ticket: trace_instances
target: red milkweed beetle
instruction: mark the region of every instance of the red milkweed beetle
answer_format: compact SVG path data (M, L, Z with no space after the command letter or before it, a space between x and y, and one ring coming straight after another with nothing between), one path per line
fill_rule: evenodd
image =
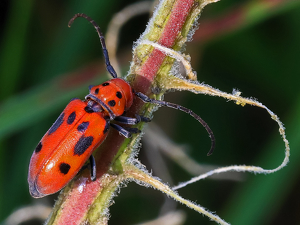
M112 75L113 79L96 86L89 86L89 92L84 101L77 99L72 99L61 114L36 147L31 158L28 176L29 190L32 197L39 198L56 192L63 188L79 171L88 159L90 160L91 170L91 180L96 180L96 167L95 160L92 154L95 149L103 142L107 135L109 127L115 128L119 133L129 139L132 134L140 132L137 128L126 128L111 122L116 122L124 124L133 125L137 124L142 121L149 122L149 118L137 115L136 118L127 117L122 115L132 106L134 94L144 102L152 103L177 109L187 113L196 119L203 125L210 135L212 144L208 155L212 154L215 144L215 139L211 130L205 122L196 114L190 110L177 104L151 99L142 93L134 91L131 87L125 80L118 78L114 69L111 65L105 43L104 37L98 25L91 18L84 14L77 14L69 21L69 28L77 17L82 17L88 20L95 28L100 38L106 66L108 72Z

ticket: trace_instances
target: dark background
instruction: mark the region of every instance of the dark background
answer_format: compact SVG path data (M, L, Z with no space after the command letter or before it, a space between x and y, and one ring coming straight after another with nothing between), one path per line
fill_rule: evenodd
M200 31L201 24L226 15L235 15L236 10L244 8L242 20L228 22L239 24L231 29L226 28L224 33L214 34L206 39L196 38L186 46L186 53L191 54L193 68L197 71L199 81L204 82L223 91L232 92L233 87L239 89L244 97L254 97L264 104L279 116L285 125L287 137L290 141L291 153L290 163L282 170L274 174L266 175L256 175L243 173L243 181L238 182L207 179L191 185L179 191L182 196L195 202L218 214L222 218L232 224L298 224L300 205L299 153L300 95L299 89L300 61L300 5L295 1L276 1L279 5L271 9L262 8L267 1L249 1L223 0L205 8L200 19ZM0 4L1 15L0 20L0 152L0 221L4 221L13 211L21 207L36 204L53 205L56 195L37 200L32 198L28 193L27 170L31 154L37 144L71 98L76 97L83 98L87 91L88 84L101 83L107 77L87 78L74 85L68 76L93 62L103 64L98 37L90 24L84 21L76 22L70 30L66 24L74 14L80 12L85 13L97 21L105 33L108 24L114 14L135 1L104 1L96 0L84 1L76 0L70 1L46 0L42 1L2 0ZM224 166L245 164L259 166L272 170L282 162L284 155L284 145L278 133L278 127L265 110L250 106L242 107L221 98L180 92L168 94L165 99L182 105L191 109L202 117L212 129L217 139L217 146L213 156L207 157L210 141L204 129L186 114L169 109L161 108L155 115L154 122L158 124L174 142L188 146L188 155L201 164ZM111 218L109 224L132 224L142 222L156 218L165 199L163 194L155 190L130 183L114 198L115 204L110 207ZM121 65L125 74L129 67L130 55L132 44L144 30L149 14L131 19L121 30L118 54L123 59ZM192 176L167 157L163 156L174 184L190 179ZM209 219L178 203L177 209L183 210L187 216L185 224L210 224ZM151 164L145 152L152 149L141 148L140 160L152 171ZM262 7L251 8L255 3Z

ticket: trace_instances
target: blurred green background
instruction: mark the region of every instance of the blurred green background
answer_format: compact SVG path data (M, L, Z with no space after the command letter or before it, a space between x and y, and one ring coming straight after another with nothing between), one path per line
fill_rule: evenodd
M300 200L299 157L300 133L298 128L300 124L300 93L299 89L300 79L300 1L252 1L222 0L205 8L200 19L199 31L195 35L192 42L187 44L186 53L191 54L193 68L197 71L199 80L228 93L234 88L239 89L245 97L255 97L280 117L286 128L287 137L290 142L291 152L290 164L282 170L272 175L243 174L243 181L238 182L210 179L193 184L179 191L183 197L194 201L219 215L223 219L233 224L300 224ZM85 13L97 21L105 34L109 22L114 14L135 1L68 0L64 1L2 0L0 4L1 15L0 72L0 222L5 220L13 211L21 207L36 204L53 205L56 195L37 200L28 195L27 170L31 154L36 145L72 97L84 98L88 85L100 83L109 77L99 75L104 72L99 40L91 25L84 20L75 22L71 29L67 27L68 20L76 13L81 12ZM166 100L181 104L199 114L211 127L217 139L217 146L213 156L205 157L211 143L205 130L186 114L169 109L161 109L155 113L154 122L158 124L175 143L188 145L188 155L201 164L224 166L240 164L260 166L267 169L273 169L282 162L284 155L284 145L279 135L277 124L271 119L265 110L249 106L242 107L220 98L180 92L167 95ZM154 219L159 215L161 207L165 200L164 195L157 191L130 183L121 192L110 209L111 217L109 224L132 224ZM118 53L122 60L121 65L125 74L128 69L132 44L144 30L149 16L145 14L132 19L122 28ZM167 157L163 156L174 184L187 180L192 176ZM187 214L185 224L210 224L209 219L181 205L176 206ZM152 170L146 151L151 153L151 149L141 148L140 160ZM216 29L211 35L205 35L207 27ZM38 220L26 224L42 224ZM159 172L153 168L154 175L160 176ZM218 21L208 27L210 21Z

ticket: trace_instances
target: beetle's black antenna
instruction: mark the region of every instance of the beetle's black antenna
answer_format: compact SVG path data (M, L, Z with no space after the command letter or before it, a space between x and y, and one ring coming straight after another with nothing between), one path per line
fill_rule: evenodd
M134 92L135 95L140 98L143 102L152 103L176 109L184 112L190 115L194 118L201 123L208 133L211 139L211 148L207 154L208 156L212 154L214 150L215 146L215 139L214 135L212 131L206 122L198 115L191 110L180 105L179 105L172 103L158 100L152 99L140 92Z
M107 71L111 74L113 78L117 78L117 75L113 67L110 63L108 52L106 47L105 40L103 33L102 33L100 28L98 24L91 18L85 14L81 13L77 13L79 14L75 14L73 18L71 18L68 24L68 25L70 28L76 18L81 17L85 18L86 19L93 25L97 32L99 36L102 47L103 52L105 60L106 67Z

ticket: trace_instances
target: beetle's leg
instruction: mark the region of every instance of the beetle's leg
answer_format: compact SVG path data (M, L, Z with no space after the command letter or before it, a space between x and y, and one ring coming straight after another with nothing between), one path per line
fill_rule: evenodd
M110 126L117 130L117 132L118 130L120 134L127 138L130 138L132 135L132 133L139 133L140 131L139 129L135 128L124 128L119 125L115 124L112 124L111 122Z
M96 164L95 159L93 155L92 154L89 158L90 166L90 176L92 181L95 181L96 179ZM84 164L86 165L83 165L79 172L79 173L88 168L89 164Z
M123 116L119 116L114 119L116 121L120 123L126 124L129 125L135 125L141 122L150 122L151 120L150 118L138 115L139 114L135 114L136 118L127 117Z
M92 154L89 158L90 164L91 176L91 180L94 181L96 180L96 164L95 159L93 155Z
M135 133L142 133L140 132L142 131L137 128L125 127L127 128L123 128L125 129L131 133L137 134Z

